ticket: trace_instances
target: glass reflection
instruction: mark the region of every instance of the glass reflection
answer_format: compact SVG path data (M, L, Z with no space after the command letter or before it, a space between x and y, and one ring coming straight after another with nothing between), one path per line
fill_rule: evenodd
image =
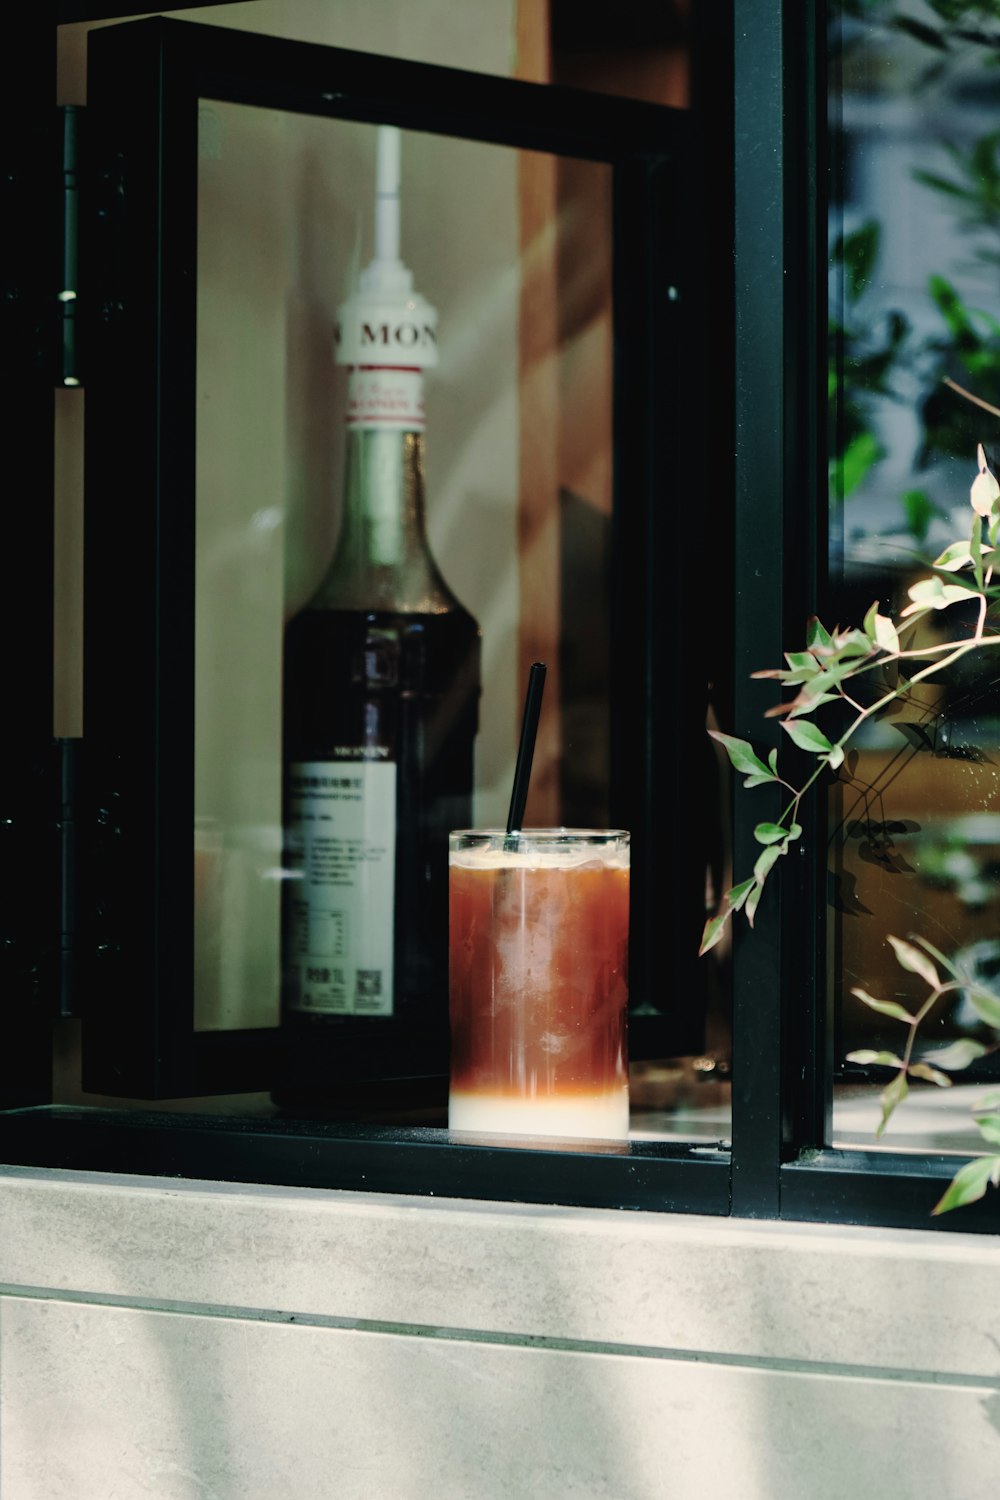
M908 603L908 591L947 544L970 533L969 492L980 442L996 457L1000 398L1000 199L1000 133L996 128L995 67L982 4L925 4L910 0L841 0L831 7L830 417L829 584L831 618L858 624L873 601L894 616ZM970 999L977 986L997 992L1000 969L1000 679L992 653L974 653L902 693L892 710L863 727L830 801L831 907L828 977L835 1010L834 1140L872 1143L882 1115L877 1096L893 1073L872 1063L871 1053L905 1053L909 1025L857 998L857 988L915 1015L930 995L927 980L900 961L888 935L926 941L964 979L942 994L918 1029L910 1060L954 1059L940 1050L963 1035L992 1049L997 1037ZM975 1081L997 1072L989 1049L970 1071L953 1071L957 1087L945 1089L912 1074L907 1105L895 1114L882 1143L895 1148L974 1149L982 1145L967 1106L985 1092ZM978 619L973 603L923 617L905 644L913 651L973 632Z
M200 114L197 545L196 570L196 1024L201 1030L276 1025L280 984L282 635L324 576L340 532L346 375L333 356L337 311L371 249L375 127L204 101ZM428 539L443 574L482 626L483 686L475 761L474 822L502 825L507 813L520 712L518 659L549 661L547 708L536 749L527 823L601 826L607 821L612 437L611 174L606 166L403 132L402 253L422 294L439 310L439 365L427 378L426 490ZM729 1132L728 1034L706 1038L711 1055L637 1063L633 1125L638 1136L723 1139ZM342 1102L353 1118L384 1117L385 1101L345 1089Z

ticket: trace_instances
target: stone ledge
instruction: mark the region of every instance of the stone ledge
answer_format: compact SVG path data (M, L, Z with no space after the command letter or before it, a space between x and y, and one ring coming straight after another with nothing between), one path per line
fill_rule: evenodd
M547 1207L132 1177L0 1167L0 1281L6 1288L45 1287L94 1300L127 1299L135 1305L178 1303L312 1317L438 1327L476 1332L780 1361L794 1367L825 1365L991 1378L1000 1377L1000 1256L991 1237Z

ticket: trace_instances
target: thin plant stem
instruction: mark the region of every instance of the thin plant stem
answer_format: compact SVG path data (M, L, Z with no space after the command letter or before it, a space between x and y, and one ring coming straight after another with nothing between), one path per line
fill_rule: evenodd
M995 416L1000 417L1000 409L970 392L949 377L944 377L943 383L966 399Z

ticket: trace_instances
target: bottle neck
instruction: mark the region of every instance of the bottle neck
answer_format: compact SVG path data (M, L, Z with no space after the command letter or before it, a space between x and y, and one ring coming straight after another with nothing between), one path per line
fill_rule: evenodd
M380 568L399 569L408 558L427 551L424 521L423 464L423 436L422 432L354 429L347 434L344 503L338 552L347 552L355 562Z
M313 602L313 607L439 612L455 607L456 601L442 579L431 554L425 533L423 460L424 456L422 374L417 370L352 369L348 395L344 498L340 532L331 566Z

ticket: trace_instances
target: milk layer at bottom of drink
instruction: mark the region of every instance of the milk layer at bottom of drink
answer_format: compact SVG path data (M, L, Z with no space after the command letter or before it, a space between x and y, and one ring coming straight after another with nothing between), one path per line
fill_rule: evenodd
M627 1139L629 1123L629 1106L627 1086L599 1096L532 1099L523 1099L495 1094L452 1091L449 1098L449 1128L456 1131L509 1133L622 1140Z

